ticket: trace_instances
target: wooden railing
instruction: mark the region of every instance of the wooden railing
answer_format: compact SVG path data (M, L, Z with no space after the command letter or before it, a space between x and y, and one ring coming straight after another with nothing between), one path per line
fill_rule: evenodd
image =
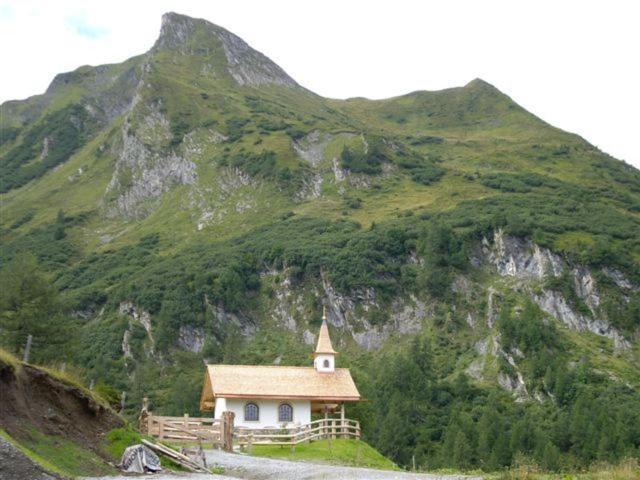
M199 441L216 444L220 444L221 440L221 427L219 419L201 417L190 417L187 413L182 417L178 417L158 416L148 413L146 420L147 424L146 433L151 436L160 440L165 440L173 442L188 442Z
M358 421L347 419L321 419L299 426L279 429L275 428L251 429L240 427L236 428L234 436L240 446L249 448L253 445L289 445L293 447L298 444L320 439L350 438L355 439L360 439L360 425Z

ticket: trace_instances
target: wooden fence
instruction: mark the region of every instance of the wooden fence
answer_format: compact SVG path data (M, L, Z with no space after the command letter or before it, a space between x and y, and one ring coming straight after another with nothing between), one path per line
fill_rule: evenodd
M326 439L345 438L360 439L360 425L358 421L347 419L323 419L310 422L307 424L295 427L275 429L251 429L240 427L236 429L234 436L240 446L250 449L252 445L288 445L294 447L298 444L309 442L320 439Z
M360 439L360 426L359 421L343 418L325 418L295 427L250 429L245 427L233 427L233 412L223 412L223 419L191 417L187 413L182 417L156 416L150 412L146 412L141 425L143 432L161 441L178 442L197 442L202 445L204 443L231 451L234 443L250 450L253 445L287 445L293 448L299 444L321 439L330 439L341 438Z
M189 442L200 441L216 445L221 444L221 421L217 419L202 417L191 417L187 414L181 417L156 416L149 412L146 418L147 425L146 432L149 435L160 440L165 440L173 442Z

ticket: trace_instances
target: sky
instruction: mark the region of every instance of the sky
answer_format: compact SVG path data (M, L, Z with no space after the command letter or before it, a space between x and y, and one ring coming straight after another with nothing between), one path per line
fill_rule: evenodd
M230 30L272 59L301 84L320 95L335 98L355 97L384 98L419 90L434 90L463 85L478 77L496 86L526 109L559 128L579 134L604 151L640 168L640 2L633 0L582 1L564 0L467 0L416 1L312 0L159 0L149 1L39 0L0 0L0 44L2 48L2 72L0 76L0 102L42 93L56 73L73 70L79 66L119 62L148 50L158 35L162 13L172 11L206 19Z

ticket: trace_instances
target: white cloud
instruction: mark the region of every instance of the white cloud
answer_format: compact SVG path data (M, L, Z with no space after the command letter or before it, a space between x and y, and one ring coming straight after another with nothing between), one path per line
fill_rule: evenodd
M170 10L207 19L236 33L278 63L300 83L322 95L339 98L354 96L381 98L419 90L432 90L462 85L476 77L485 79L512 97L517 102L553 125L579 134L603 150L640 167L640 147L637 116L640 109L640 69L637 49L640 44L639 13L636 2L619 0L604 2L543 0L523 2L493 0L391 1L270 1L228 0L224 1L158 0L151 2L114 1L108 2L19 0L0 2L0 42L3 46L3 73L0 77L0 102L43 92L55 74L84 65L118 62L149 49L158 34L161 14ZM69 19L80 19L87 29L70 28ZM100 34L89 34L95 28Z

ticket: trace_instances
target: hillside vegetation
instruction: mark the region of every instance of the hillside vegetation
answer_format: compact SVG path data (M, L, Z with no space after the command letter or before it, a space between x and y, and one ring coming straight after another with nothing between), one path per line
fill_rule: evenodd
M361 420L364 439L399 465L496 471L526 461L546 471L566 471L640 456L640 171L603 153L583 139L549 125L479 78L461 87L382 100L322 98L299 85L279 67L226 30L202 20L167 13L158 39L149 52L117 65L85 67L57 76L45 94L3 104L0 150L1 202L0 342L13 352L21 352L28 334L33 335L32 357L36 362L73 364L114 402L126 390L128 414L137 414L143 396L149 396L157 413L197 415L204 362L308 365L323 305L328 307L331 333L343 367L349 367L366 402L351 407L348 416Z
M3 466L0 470L0 476L8 475L2 478L51 478L42 472L58 475L63 478L74 478L78 476L115 474L112 464L120 458L110 456L105 434L112 429L123 425L124 421L113 412L102 398L85 388L68 373L23 363L0 348L0 400L2 404L0 411L0 437L6 444L0 453ZM12 445L24 455L24 459L8 452L7 445Z

